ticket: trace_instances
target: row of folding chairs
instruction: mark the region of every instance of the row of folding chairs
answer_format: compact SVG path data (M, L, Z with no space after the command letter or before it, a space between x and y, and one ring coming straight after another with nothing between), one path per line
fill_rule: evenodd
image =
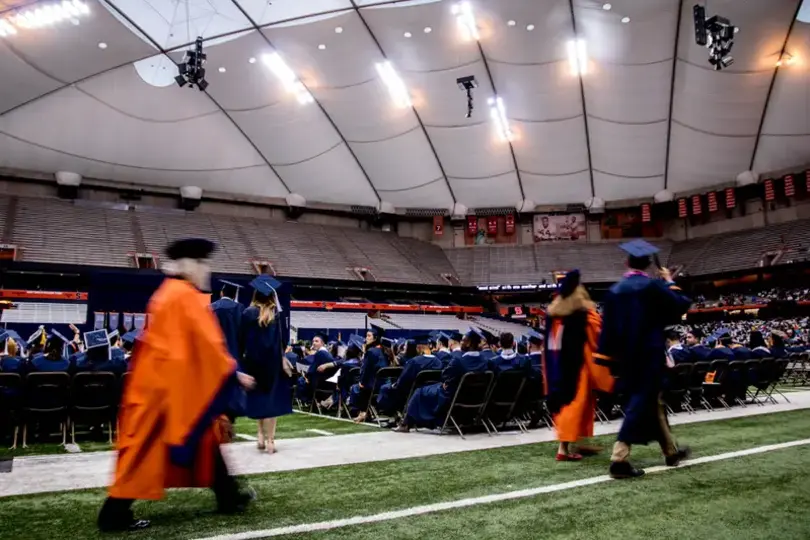
M71 434L71 441L75 444L75 425L96 425L107 424L109 443L112 443L113 426L126 374L119 376L110 372L84 372L71 375L60 373L30 373L25 376L12 373L0 373L0 426L13 428L13 449L17 446L19 432L22 427L22 446L26 449L28 428L43 423L58 425L62 436L62 445L66 443L68 430Z
M788 357L788 366L784 377L783 384L791 386L806 386L810 385L810 352L804 352L800 353L791 353Z

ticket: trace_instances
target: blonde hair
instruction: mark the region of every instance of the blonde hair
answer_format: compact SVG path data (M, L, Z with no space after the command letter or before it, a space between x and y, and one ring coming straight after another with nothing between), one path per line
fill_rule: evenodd
M260 326L265 327L269 326L274 320L276 312L276 305L273 297L266 297L262 295L259 295L254 292L253 298L251 304L259 309L259 314L258 321Z
M11 338L8 338L6 344L9 357L10 356L17 356L19 349L17 344L15 340Z

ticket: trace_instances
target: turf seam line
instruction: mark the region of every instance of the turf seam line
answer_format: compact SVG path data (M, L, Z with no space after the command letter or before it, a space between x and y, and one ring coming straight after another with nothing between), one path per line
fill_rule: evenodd
M277 528L205 537L197 540L249 540L336 529L351 526L382 522L403 518L480 505L532 497L539 495L613 481L607 474L583 479L533 488L452 501L422 505L404 509L323 522L293 525ZM810 439L803 439L696 458L684 462L677 467L668 467L660 466L645 468L646 473L651 474L680 469L702 464L737 458L805 445L810 445Z

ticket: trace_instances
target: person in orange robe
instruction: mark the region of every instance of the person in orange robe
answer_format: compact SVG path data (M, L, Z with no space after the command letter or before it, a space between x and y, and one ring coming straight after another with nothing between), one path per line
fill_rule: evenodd
M568 273L562 282L559 293L552 302L547 311L546 330L546 349L543 364L547 406L552 414L560 444L555 458L559 461L574 461L582 459L583 454L598 451L595 447L580 446L578 453L570 445L582 438L592 437L596 404L594 390L612 392L614 380L607 368L596 364L592 355L597 349L601 325L601 319L585 288L580 284L580 273L575 270Z
M166 270L168 275L151 298L148 307L148 327L135 347L119 413L118 455L114 481L99 515L98 524L102 531L134 530L149 526L148 520L134 520L131 507L135 499L157 500L162 498L167 487L213 487L220 512L243 511L255 494L241 490L235 479L230 476L219 447L224 437L221 423L229 400L240 385L252 388L253 378L237 371L236 361L228 355L223 334L209 305L210 270L208 258L215 248L212 242L202 239L179 240L169 246L166 253L170 260Z

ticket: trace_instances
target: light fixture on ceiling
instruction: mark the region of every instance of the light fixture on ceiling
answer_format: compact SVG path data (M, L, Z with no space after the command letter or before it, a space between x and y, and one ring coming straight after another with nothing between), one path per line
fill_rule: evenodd
M794 65L798 59L789 53L784 53L780 59L775 63L776 67L780 67L784 65Z
M533 31L535 29L535 25L533 24L528 24L526 28L527 31Z
M472 7L468 0L463 0L452 5L452 12L455 16L459 30L463 39L468 41L473 40L479 41L480 37Z
M602 9L608 11L612 9L612 4L608 3L604 3L602 7Z
M571 70L571 74L575 76L580 75L586 75L588 67L587 46L584 39L576 39L574 40L570 40L567 44L568 59Z
M250 57L248 61L251 65L252 64L256 63L256 58L254 57Z
M428 34L432 32L432 28L430 27L425 27L424 29L424 33Z
M295 74L277 52L266 54L261 58L265 64L277 77L288 92L294 94L300 104L306 104L311 103L315 100Z
M412 37L412 33L410 32L405 32L404 35L405 38L410 38Z
M224 67L219 67L218 70L219 73L224 73L226 72L226 68Z
M514 20L509 20L507 23L508 26L513 27L516 25L516 21Z
M339 34L343 33L343 27L339 26L335 28L335 33Z
M178 74L175 78L175 82L181 87L188 85L190 89L196 87L201 91L205 91L209 84L205 78L206 71L204 67L207 60L207 56L203 51L203 38L199 35L195 42L194 49L185 51L183 59L181 63L177 64Z
M68 19L79 20L75 18L91 13L89 6L81 0L64 0L60 2L48 3L43 5L39 4L35 7L18 10L2 19L5 24L0 24L0 36L17 34L16 29L32 29L45 27Z
M512 141L514 137L509 125L503 100L500 96L496 96L489 98L488 102L490 109L490 114L496 129L496 131L501 141L505 142Z
M108 46L107 43L103 42L99 42L98 44L98 48L103 50L107 49Z
M623 23L626 24L630 22L630 17L626 16L621 19L622 24Z
M390 61L375 63L376 70L387 87L390 95L396 106L401 108L410 107L412 104L406 85L396 71Z
M324 50L328 47L324 44L319 44L318 47L319 50Z

